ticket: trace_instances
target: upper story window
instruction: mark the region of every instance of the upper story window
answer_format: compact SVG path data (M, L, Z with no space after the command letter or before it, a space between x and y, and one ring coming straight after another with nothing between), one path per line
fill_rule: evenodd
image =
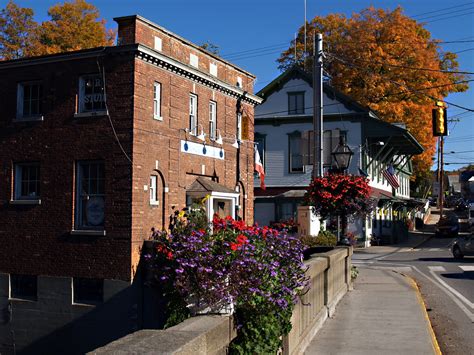
M197 135L198 127L197 128L198 123L197 108L197 104L198 98L195 94L190 94L189 109L189 130L192 135Z
M150 205L157 205L159 204L158 189L158 183L157 185L158 177L155 175L151 175L150 178L150 184L149 188L150 196Z
M37 276L33 275L26 275L10 274L10 298L27 300L36 301L37 299Z
M241 77L239 76L237 76L237 83L236 83L239 88L243 88L243 82Z
M18 163L14 165L15 172L14 181L14 200L40 200L40 168L39 163Z
M96 74L97 75L92 75L82 76L80 79L79 104L79 112L81 113L102 111L106 111L105 100L105 96L104 92L103 81L100 75Z
M190 56L190 65L196 67L197 69L199 61L199 57L196 55L191 53Z
M209 131L210 137L213 141L214 140L216 139L217 121L216 102L210 100L209 105Z
M153 108L154 112L153 115L154 119L161 120L162 120L161 111L161 83L155 81L154 85Z
M304 92L288 92L288 113L289 115L296 114L303 114L305 113L304 104Z
M103 230L105 217L105 169L103 161L81 161L77 163L76 180L76 214L75 229Z
M289 173L303 173L303 166L302 143L302 138L300 132L294 132L289 135Z
M41 82L26 82L24 83L19 83L17 89L17 119L40 118L42 114L42 102L43 90Z

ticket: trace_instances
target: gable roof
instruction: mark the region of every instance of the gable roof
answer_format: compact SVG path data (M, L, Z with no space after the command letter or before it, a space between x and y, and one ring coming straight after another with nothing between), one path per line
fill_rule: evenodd
M288 81L295 79L305 80L312 89L313 85L312 74L305 71L297 65L293 65L293 66L281 74L271 82L255 94L261 97L265 100L273 93L281 90ZM323 83L323 91L328 97L336 99L348 107L357 112L366 113L373 117L378 119L377 115L370 109L358 103L354 100L333 87L327 83Z

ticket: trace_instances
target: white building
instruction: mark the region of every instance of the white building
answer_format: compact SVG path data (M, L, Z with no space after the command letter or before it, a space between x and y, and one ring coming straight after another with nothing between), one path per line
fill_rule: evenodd
M255 221L262 225L267 225L274 221L282 221L296 217L297 207L301 202L311 179L313 139L312 79L311 75L294 66L279 76L257 94L263 98L264 102L255 108L255 140L264 165L266 190L261 189L257 177L254 184L255 200ZM378 206L373 216L366 222L359 221L350 227L362 240L367 241L369 235L391 236L394 228L392 221L402 218L402 212L397 213L410 197L411 156L422 153L423 148L402 125L389 124L379 119L375 113L355 102L325 83L323 100L324 110L324 168L326 172L335 166L331 153L339 143L339 137L344 136L347 143L354 153L347 173L356 175L367 174L372 188L372 196L378 199ZM382 173L390 164L394 167L400 186L394 190Z

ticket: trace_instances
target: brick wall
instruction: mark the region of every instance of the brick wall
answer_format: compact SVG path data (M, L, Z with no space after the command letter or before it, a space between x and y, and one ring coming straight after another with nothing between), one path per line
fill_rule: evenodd
M161 39L162 43L162 48L160 52L181 62L189 65L191 53L199 57L199 61L198 69L206 73L210 73L210 63L217 64L217 77L222 80L232 85L236 85L238 76L242 79L242 89L253 94L253 86L255 78L253 75L213 54L162 27L155 24L139 16L128 16L114 19L119 25L118 35L120 44L126 44L139 43L151 48L155 49L155 36Z
M98 72L96 57L86 60L75 60L1 70L2 84L0 88L1 105L0 116L0 233L1 245L0 272L57 276L78 276L130 280L130 261L131 189L130 185L131 167L118 146L106 116L75 119L74 115L80 75ZM106 236L99 237L70 235L74 224L75 161L99 158L105 160L106 196ZM125 150L131 154L133 59L124 57L107 57L106 73L110 113ZM41 205L11 205L14 162L35 161L40 163ZM15 123L17 82L41 79L44 91L43 100L44 120L39 122Z

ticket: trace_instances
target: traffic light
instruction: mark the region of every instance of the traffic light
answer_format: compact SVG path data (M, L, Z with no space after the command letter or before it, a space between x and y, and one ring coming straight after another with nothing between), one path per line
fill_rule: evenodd
M448 135L447 114L447 109L444 107L437 106L436 108L433 108L432 112L433 132L433 136L446 136Z

